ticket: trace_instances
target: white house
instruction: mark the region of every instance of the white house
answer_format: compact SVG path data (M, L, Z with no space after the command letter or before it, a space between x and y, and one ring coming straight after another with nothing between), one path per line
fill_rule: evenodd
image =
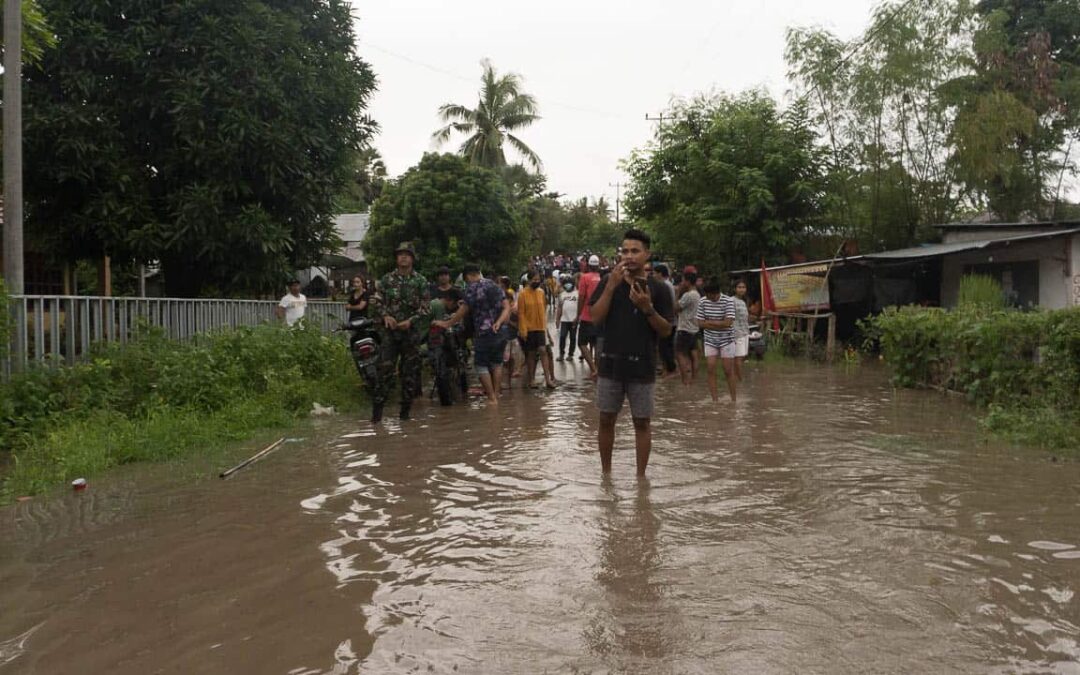
M953 224L941 226L944 245L970 246L974 247L943 258L942 272L942 304L953 307L958 299L960 279L963 275L975 273L989 275L998 280L1006 294L1018 306L1036 306L1051 309L1080 306L1080 222L1023 224Z
M362 243L370 224L369 213L338 214L334 219L336 232L343 244L339 249L325 255L322 264L297 272L297 277L305 288L311 288L311 294L328 292L331 284L343 291L351 276L365 267L365 258L362 248Z
M335 219L335 223L338 235L343 241L343 247L337 252L355 261L364 261L365 257L362 250L362 242L370 226L370 217L368 213L351 213L338 215Z

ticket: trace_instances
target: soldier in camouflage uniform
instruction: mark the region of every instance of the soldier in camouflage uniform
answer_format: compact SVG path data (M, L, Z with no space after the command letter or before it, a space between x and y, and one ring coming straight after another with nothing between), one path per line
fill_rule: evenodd
M430 294L428 282L413 269L416 261L415 251L411 243L405 241L395 249L397 269L383 277L379 285L379 293L371 304L373 317L382 327L382 334L378 381L372 392L372 422L381 422L383 408L388 399L394 383L395 372L400 368L401 378L400 418L408 419L413 398L419 394L422 363L419 346L421 340L420 323L430 312Z

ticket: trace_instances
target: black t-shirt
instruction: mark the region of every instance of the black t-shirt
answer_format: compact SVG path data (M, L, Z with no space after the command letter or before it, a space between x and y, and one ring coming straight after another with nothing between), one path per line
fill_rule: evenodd
M367 290L360 292L354 289L350 293L347 303L349 305L355 305L362 301L370 303L371 292ZM348 320L351 321L367 317L369 306L361 310L349 310Z
M603 338L602 351L599 355L598 370L600 376L627 382L652 383L655 379L658 337L645 316L632 302L628 285L620 280L611 300L611 306L603 324L598 327L598 336ZM648 284L654 310L662 317L673 313L671 294L667 286L661 282L649 278ZM589 301L590 307L598 301L611 279L609 274L601 280Z

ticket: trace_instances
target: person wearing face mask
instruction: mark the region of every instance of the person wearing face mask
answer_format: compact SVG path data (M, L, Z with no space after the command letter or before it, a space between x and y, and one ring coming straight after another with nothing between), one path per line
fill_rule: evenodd
M528 285L518 293L518 319L519 341L525 354L524 386L532 389L538 360L542 362L546 386L553 389L556 385L551 366L546 358L542 358L541 352L546 348L546 304L545 291L541 288L542 284L541 273L534 269L528 273Z
M564 358L566 343L569 337L569 359L573 361L577 340L577 327L579 296L572 279L569 275L563 275L562 291L558 297L556 312L556 323L559 327L559 355L556 361L563 362Z

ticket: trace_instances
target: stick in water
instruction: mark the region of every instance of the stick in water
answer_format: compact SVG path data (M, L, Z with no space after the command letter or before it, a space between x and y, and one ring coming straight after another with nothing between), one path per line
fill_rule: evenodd
M221 473L219 477L224 479L231 475L237 471L256 461L267 454L271 452L283 443L286 438L282 437L270 445L246 460L235 466Z

